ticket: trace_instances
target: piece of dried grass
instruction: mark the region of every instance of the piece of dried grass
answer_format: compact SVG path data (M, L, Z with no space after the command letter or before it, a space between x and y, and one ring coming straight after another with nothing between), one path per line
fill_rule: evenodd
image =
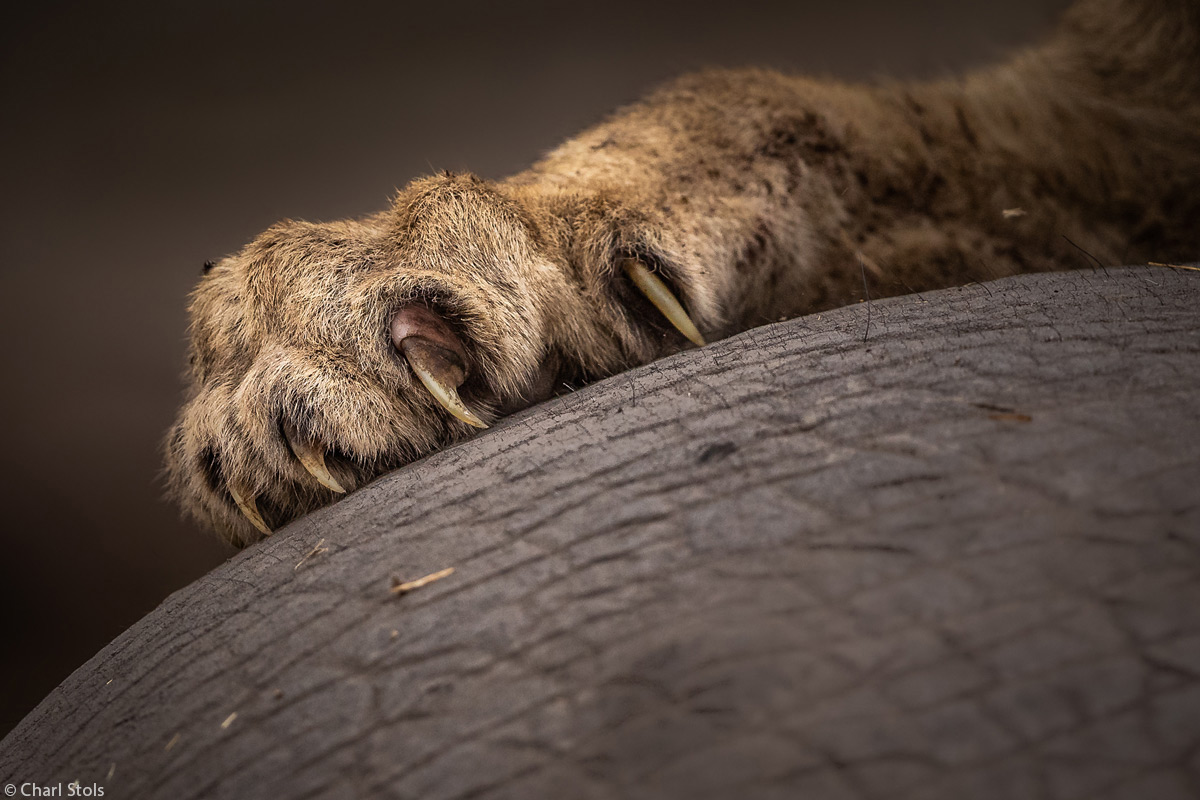
M1158 262L1146 262L1150 266L1163 267L1168 268L1193 271L1197 271L1200 272L1200 267L1164 263Z
M321 538L316 544L294 567L294 572L296 571L311 558L317 555L329 552L329 547L324 547L325 538Z
M448 576L456 570L452 567L448 567L415 580L404 582L400 582L394 577L391 589L392 594L397 595L402 595Z

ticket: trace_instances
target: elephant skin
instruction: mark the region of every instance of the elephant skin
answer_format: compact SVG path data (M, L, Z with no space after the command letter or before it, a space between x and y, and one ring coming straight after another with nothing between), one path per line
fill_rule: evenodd
M1200 272L1147 267L1036 275L881 301L767 326L611 378L508 418L481 436L413 464L282 530L174 595L78 669L0 743L0 782L100 786L106 797L179 798L1180 798L1200 795ZM451 567L454 573L401 595L391 586Z

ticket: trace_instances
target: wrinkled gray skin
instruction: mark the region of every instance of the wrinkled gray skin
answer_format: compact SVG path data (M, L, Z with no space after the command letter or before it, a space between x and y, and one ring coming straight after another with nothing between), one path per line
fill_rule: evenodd
M1174 798L1200 795L1200 273L1140 268L1032 276L862 305L759 329L616 377L511 417L484 435L404 468L281 531L169 599L72 675L0 744L2 782L98 782L110 797L193 798L551 798ZM447 567L455 573L401 597L391 595L389 576L412 579Z

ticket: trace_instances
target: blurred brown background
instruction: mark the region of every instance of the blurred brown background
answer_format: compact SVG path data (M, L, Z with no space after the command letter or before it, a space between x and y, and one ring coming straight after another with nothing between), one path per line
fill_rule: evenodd
M561 140L674 74L709 65L760 65L850 78L931 76L986 62L1043 33L1068 0L1011 0L1003 4L941 0L764 3L514 2L498 3L255 3L212 0L194 4L148 2L29 4L2 25L3 171L0 408L5 429L0 455L5 544L0 564L0 732L5 733L63 678L172 591L205 572L231 554L207 534L182 521L161 495L159 443L180 399L186 331L185 302L205 260L229 253L279 217L322 219L357 215L382 208L395 188L434 169L469 169L489 178L520 170Z

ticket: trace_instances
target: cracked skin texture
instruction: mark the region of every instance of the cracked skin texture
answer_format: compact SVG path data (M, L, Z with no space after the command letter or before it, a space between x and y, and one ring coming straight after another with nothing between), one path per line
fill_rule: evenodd
M111 797L682 798L1200 798L1200 404L1200 272L1131 268L1032 275L859 305L767 326L649 364L508 417L484 435L436 453L296 522L173 596L73 674L0 743L0 780L100 783ZM390 576L411 579L453 566L454 574L398 599L389 593Z
M1195 259L1200 243L1200 8L1195 0L1085 0L1069 11L1055 37L999 66L956 79L930 83L852 86L758 70L715 71L681 78L559 147L528 171L496 183L454 174L421 179L400 191L391 208L364 219L330 223L282 222L210 271L193 295L191 394L167 443L169 483L186 510L239 545L262 537L236 506L256 507L260 530L274 529L339 497L327 485L356 489L386 472L476 433L434 403L388 338L389 321L408 307L428 305L461 337L467 405L489 420L549 398L565 384L577 386L681 350L687 343L629 286L618 265L633 255L665 277L709 341L768 322L855 302L868 278L876 297L1079 265L1130 263ZM293 453L326 451L329 475L317 482ZM287 429L304 440L289 450Z

